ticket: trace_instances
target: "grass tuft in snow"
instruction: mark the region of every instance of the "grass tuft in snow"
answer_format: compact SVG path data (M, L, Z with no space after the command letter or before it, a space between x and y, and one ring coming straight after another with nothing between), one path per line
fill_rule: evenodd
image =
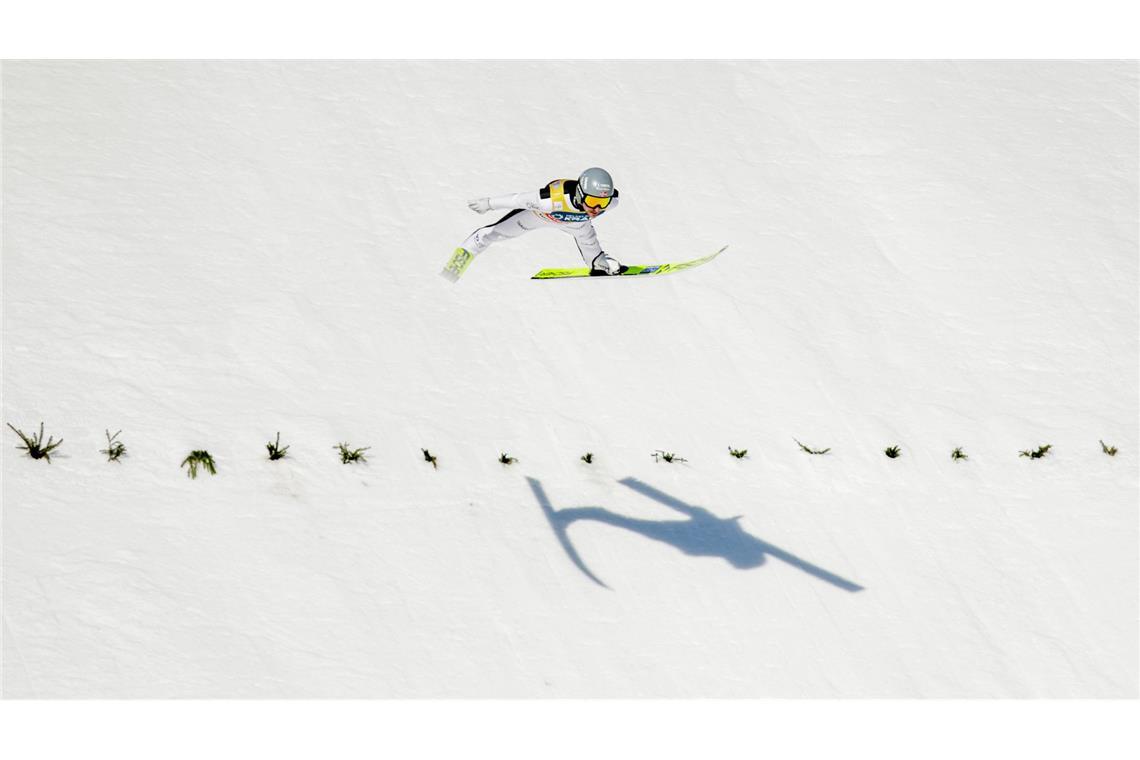
M191 479L196 479L198 472L200 466L212 475L216 475L216 468L214 460L208 451L204 450L193 450L183 461L179 467L189 466L188 475Z
M1117 447L1113 446L1108 446L1101 439L1100 443L1102 447L1103 452L1107 455L1114 457L1118 452Z
M332 448L339 452L342 464L346 464L360 462L368 462L363 452L368 450L372 447L366 447L355 449L350 448L348 443L343 442Z
M592 452L587 452L579 458L584 462L588 464L593 463L593 456L594 456Z
M670 452L666 452L662 450L656 450L652 455L656 462L657 461L663 460L668 463L679 462L686 462L686 459L679 457L675 454Z
M1038 447L1037 449L1032 451L1026 450L1019 452L1019 457L1026 457L1032 459L1040 459L1045 457L1053 446L1051 444L1047 444Z
M892 459L897 458L901 455L901 451L899 445L893 445L895 446L890 446L883 450L887 457Z
M796 439L792 438L804 452L813 455L824 455L830 452L830 447L820 450L816 450L809 447L800 442Z
M747 454L747 449L735 449L729 445L728 449L731 456L739 459L744 458Z
M126 450L125 445L117 439L122 430L113 435L109 434L109 430L104 430L108 441L108 448L99 451L107 456L109 462L120 462L120 457L125 454Z
M283 448L280 447L280 433L278 432L274 442L268 442L266 445L269 460L275 461L286 457L289 446L287 445Z
M430 463L433 467L433 469L438 469L437 457L433 455L425 448L420 448L423 454L424 460Z
M956 447L951 453L951 459L955 461L962 460L968 460L968 455L964 453L962 447Z
M7 423L9 427L22 439L23 445L15 447L26 451L29 456L34 459L44 459L50 464L51 459L50 454L63 443L63 439L55 442L50 435L47 442L43 443L44 423L41 422L39 433L29 435Z
M512 457L505 453L501 453L498 460L501 464L508 465L518 462L518 458Z

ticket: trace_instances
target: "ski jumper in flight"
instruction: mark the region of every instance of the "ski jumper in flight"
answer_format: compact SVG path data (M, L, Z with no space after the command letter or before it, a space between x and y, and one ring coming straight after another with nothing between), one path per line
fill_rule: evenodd
M569 179L554 180L539 190L471 200L467 206L481 214L491 210L508 210L507 214L494 223L477 229L465 240L443 272L445 277L456 281L473 259L494 243L519 236L527 232L544 227L555 227L573 236L583 260L590 269L590 275L617 275L628 269L605 253L598 240L592 220L616 206L619 198L610 174L603 169L595 167L584 171L577 180Z

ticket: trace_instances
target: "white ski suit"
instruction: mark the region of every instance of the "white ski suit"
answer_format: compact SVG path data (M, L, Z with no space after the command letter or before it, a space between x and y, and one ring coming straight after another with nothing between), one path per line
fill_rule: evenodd
M583 260L587 266L616 273L620 265L602 251L590 214L574 205L573 200L578 180L560 179L551 182L540 190L479 199L469 202L470 207L482 214L489 210L511 210L494 224L476 229L461 246L474 255L480 254L493 243L512 238L542 227L554 227L574 236ZM599 210L597 216L614 207L619 202L616 188L607 209Z

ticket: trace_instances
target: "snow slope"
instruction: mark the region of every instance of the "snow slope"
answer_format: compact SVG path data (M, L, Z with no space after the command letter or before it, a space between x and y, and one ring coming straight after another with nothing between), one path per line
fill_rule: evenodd
M1137 697L1138 693L1138 73L1136 62L582 62L576 80L547 62L6 62L3 67L3 421L66 439L51 465L19 455L6 427L3 463L3 696L10 697ZM486 218L468 212L466 198L530 189L595 164L612 170L624 202L597 224L606 251L628 264L673 261L732 247L702 269L652 280L532 282L534 270L578 262L572 239L547 229L490 249L455 286L437 276L451 249ZM220 474L189 481L178 462L199 447L215 455ZM99 454L105 429L122 430L129 457L112 465ZM333 445L370 446L367 465L340 465ZM264 445L280 430L289 459L267 462ZM1032 462L1017 451L1049 443L1052 454ZM686 463L654 462L654 449L676 452ZM792 438L832 453L809 457Z

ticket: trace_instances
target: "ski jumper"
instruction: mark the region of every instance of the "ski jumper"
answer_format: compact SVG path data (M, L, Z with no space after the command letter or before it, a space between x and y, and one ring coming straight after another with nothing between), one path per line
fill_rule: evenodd
M494 223L475 230L463 243L462 248L477 256L494 243L519 236L527 232L544 227L554 227L573 236L586 266L592 266L599 256L606 259L589 214L574 205L573 200L578 184L578 180L560 179L551 182L540 190L499 196L489 199L491 210L510 210L507 214ZM618 201L618 192L615 188L609 206L598 214L614 207Z

